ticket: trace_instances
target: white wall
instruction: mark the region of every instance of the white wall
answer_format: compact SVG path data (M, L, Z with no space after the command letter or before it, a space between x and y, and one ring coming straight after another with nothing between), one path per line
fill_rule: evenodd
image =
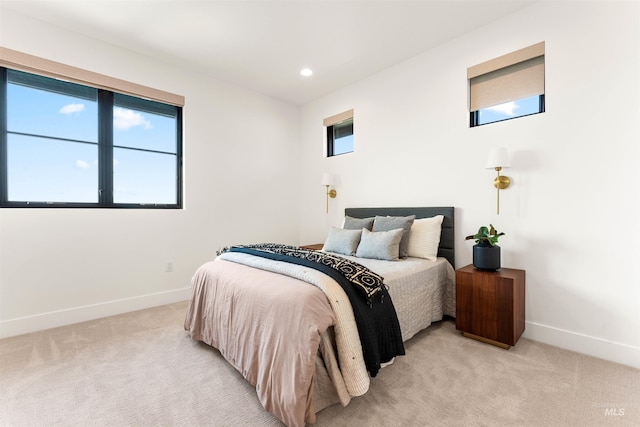
M639 217L640 179L638 168L640 100L639 5L635 2L544 2L430 51L308 105L300 112L290 105L27 18L5 9L0 9L0 45L176 93L185 95L185 209L180 211L15 209L0 209L0 337L12 335L184 299L195 268L213 256L217 248L230 243L274 240L287 243L323 242L329 226L340 224L345 206L456 206L457 267L471 262L471 244L462 238L490 221L508 234L502 239L503 265L527 270L526 337L640 367ZM546 44L546 113L478 128L468 129L466 67L543 40ZM322 118L355 107L356 153L329 159L322 158ZM502 193L501 215L494 214L493 172L483 169L488 151L494 146L505 146L512 152L512 187ZM325 171L335 172L341 180L326 216L320 178ZM167 260L175 263L173 273L164 272Z
M8 336L186 299L191 277L198 266L214 257L217 249L227 244L267 241L298 243L298 183L287 178L298 172L298 108L261 95L118 48L2 9L0 15L0 42L2 46L186 96L184 112L184 210L34 209L0 209L0 337ZM173 262L173 272L165 272L166 262Z
M638 2L539 2L530 8L426 52L410 60L303 107L301 120L303 183L300 231L302 243L322 242L330 225L340 226L345 207L378 206L434 206L451 205L456 207L456 261L458 268L471 262L472 243L462 239L490 222L507 234L501 240L503 266L526 269L526 337L640 368L639 192L640 42ZM470 66L541 41L546 41L546 113L471 129L468 125L466 68ZM322 154L322 119L350 108L355 108L355 153L326 159ZM495 215L494 172L483 169L491 147L506 146L512 155L512 168L504 172L512 179L512 187L501 193L501 215ZM326 216L319 180L324 171L336 173L341 181Z

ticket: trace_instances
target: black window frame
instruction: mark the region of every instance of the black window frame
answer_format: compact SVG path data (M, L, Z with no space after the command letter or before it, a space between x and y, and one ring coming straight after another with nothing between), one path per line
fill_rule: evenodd
M538 114L545 112L545 94L538 95L539 99L539 104L538 111L531 113L510 117L485 123L479 123L479 114L481 110L471 111L470 114L470 127L475 127L482 126L505 121Z
M336 134L339 129L344 128L350 128L350 134L344 135L343 136L351 135L352 137L354 134L354 118L352 117L331 125L326 126L327 138L327 157L332 157L340 155L347 154L354 152L354 150L342 153L335 154L335 144Z
M98 88L98 189L98 202L61 202L39 201L8 201L8 165L7 144L9 131L8 126L8 80L7 73L10 68L0 67L0 208L106 208L129 209L183 209L183 194L182 190L183 174L183 116L182 107ZM113 198L113 148L123 148L146 152L176 155L176 203L163 204L159 203L114 203ZM113 120L114 96L125 100L127 104L143 110L172 117L176 119L176 153L172 153L140 148L114 146L113 135ZM46 77L27 72L36 78L57 80L50 77ZM92 86L80 85L95 90ZM167 112L175 112L175 116Z

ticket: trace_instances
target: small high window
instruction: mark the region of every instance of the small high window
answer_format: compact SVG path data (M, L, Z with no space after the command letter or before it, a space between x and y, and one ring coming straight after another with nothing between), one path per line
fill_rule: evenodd
M472 127L544 112L545 108L544 70L545 68L544 41L528 47L477 65L468 69L470 125Z
M354 151L354 138L353 124L354 126L353 110L350 110L343 113L325 119L323 123L326 128L326 137L327 157L329 157L352 152Z

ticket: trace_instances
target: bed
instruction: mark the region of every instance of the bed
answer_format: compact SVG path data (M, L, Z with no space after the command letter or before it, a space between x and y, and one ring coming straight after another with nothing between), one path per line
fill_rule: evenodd
M254 386L262 405L287 425L293 427L315 423L315 413L335 403L347 405L351 398L364 394L379 370L404 353L403 343L434 322L455 314L454 257L454 207L419 207L415 208L349 208L345 210L345 225L330 231L322 252L279 245L240 245L223 249L215 260L205 263L193 276L191 294L184 327L193 338L214 347ZM423 257L421 229L434 231L434 219L438 219L438 241L430 243L428 259ZM357 228L374 217L381 228L370 231ZM368 249L380 250L379 239L386 241L381 255L365 253ZM420 254L390 261L384 258L402 255L402 244L406 255ZM393 220L404 220L404 229L396 229ZM385 253L388 247L395 248L395 255ZM406 218L415 217L408 228ZM354 245L355 235L360 236Z

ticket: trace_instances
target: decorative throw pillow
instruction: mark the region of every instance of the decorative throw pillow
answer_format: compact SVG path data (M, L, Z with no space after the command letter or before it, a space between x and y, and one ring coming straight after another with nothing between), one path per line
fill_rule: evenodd
M353 256L356 252L361 236L361 230L349 230L332 227L324 244L323 251L336 253Z
M408 238L408 256L413 257L424 258L429 260L436 261L441 234L441 228L444 216L438 215L430 218L416 219L411 228Z
M361 230L363 227L371 231L373 226L374 221L374 217L366 218L357 218L346 216L345 217L343 228L346 229L356 229Z
M408 242L408 234L415 219L415 215L403 217L391 216L376 216L374 222L372 232L387 231L397 229L403 229L403 235L400 244L399 255L402 259L408 256L407 246Z
M362 236L356 252L356 257L386 260L397 260L399 257L399 246L403 234L403 230L399 229L377 232L372 232L364 228L362 231Z

